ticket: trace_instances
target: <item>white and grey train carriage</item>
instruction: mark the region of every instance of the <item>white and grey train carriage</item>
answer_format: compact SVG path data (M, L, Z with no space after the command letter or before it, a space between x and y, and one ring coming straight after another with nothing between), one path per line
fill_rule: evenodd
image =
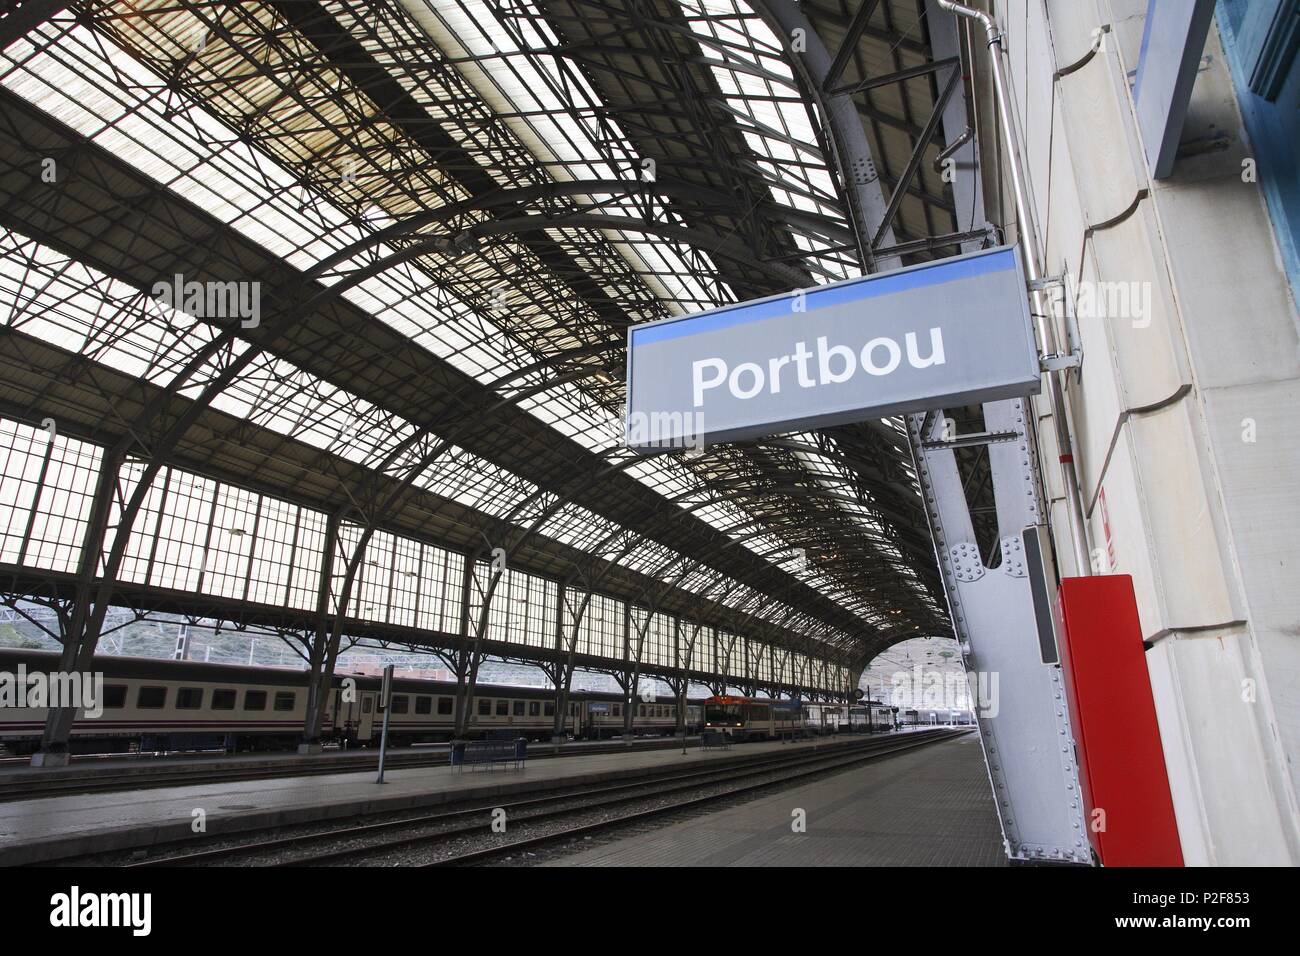
M308 674L301 670L127 657L96 657L95 668L104 675L101 716L93 718L79 716L73 727L71 746L73 753L100 753L223 749L229 751L292 749L300 740L307 708ZM390 743L398 745L449 740L453 734L455 683L396 678L393 687ZM554 725L555 692L549 689L479 685L472 703L475 734L505 730L530 739L549 739ZM381 682L378 677L337 674L327 706L321 737L349 746L377 745L383 720L377 705ZM563 727L572 738L608 737L623 733L622 701L600 693L576 691L570 695ZM10 754L27 754L37 750L47 714L44 707L0 707L0 742ZM634 702L633 733L639 735L672 734L676 728L676 701L667 698ZM51 673L58 669L58 653L0 648L0 673ZM692 702L687 711L687 732L698 732L702 709ZM344 679L355 680L355 695L340 693Z

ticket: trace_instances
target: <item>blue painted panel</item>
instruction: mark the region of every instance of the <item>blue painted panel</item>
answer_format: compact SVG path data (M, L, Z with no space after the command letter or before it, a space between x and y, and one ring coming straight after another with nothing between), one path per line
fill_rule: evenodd
M1295 49L1285 43L1289 30L1294 28L1284 17L1299 15L1292 0L1219 0L1217 11L1220 32L1245 123L1257 163L1258 182L1264 192L1294 296L1300 299L1300 72ZM1252 91L1252 78L1256 79L1264 96ZM1269 77L1268 83L1258 83L1259 77Z

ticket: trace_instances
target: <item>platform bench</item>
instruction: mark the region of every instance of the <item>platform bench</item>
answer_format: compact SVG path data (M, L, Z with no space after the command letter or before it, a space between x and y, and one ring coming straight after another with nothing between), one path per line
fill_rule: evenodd
M483 766L491 769L497 766L521 769L526 761L526 742L521 738L511 737L491 737L484 739L463 742L463 757L458 765L462 768Z
M730 749L731 745L731 740L730 736L722 732L714 730L704 730L701 735L701 741L703 749L712 749L716 748L725 749Z

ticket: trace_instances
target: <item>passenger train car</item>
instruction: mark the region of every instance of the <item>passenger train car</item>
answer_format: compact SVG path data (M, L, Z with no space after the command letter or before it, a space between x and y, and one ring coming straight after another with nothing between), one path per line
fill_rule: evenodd
M929 725L968 726L975 724L975 716L972 711L963 709L922 709L907 709L899 715L901 726L925 726Z
M819 702L812 702L805 705L805 723L811 733L823 735L849 732L858 733L868 732L875 733L896 730L898 725L897 708L874 701L850 705Z
M785 734L803 734L807 729L802 702L795 700L781 700L739 697L722 695L707 698L704 703L704 729L718 730L735 740L772 739Z
M856 732L864 731L875 732L881 732L897 729L897 708L874 701L851 706L849 717L850 729Z
M580 705L583 736L589 739L604 739L622 734L625 720L623 701L610 699L586 692ZM644 734L670 734L676 731L676 699L656 697L653 701L637 699L632 702L634 732ZM698 734L703 721L703 704L698 701L687 701L686 725L688 734Z
M302 670L107 656L95 658L95 666L104 677L102 715L96 718L79 717L73 727L73 753L218 749L230 751L287 749L299 744L306 715L309 676ZM390 745L449 740L454 730L455 683L396 678L393 685ZM471 736L504 729L530 739L549 739L554 725L555 693L550 689L478 685L472 704L474 719ZM348 746L377 746L383 722L378 705L381 679L371 676L336 674L325 714L322 738ZM564 724L566 736L577 738L609 737L623 734L623 701L608 694L578 691L570 693ZM10 754L27 754L37 750L47 714L43 707L0 707L0 742ZM660 698L634 702L633 734L668 735L676 731L676 699ZM58 669L57 653L0 648L0 674L51 673ZM686 732L698 734L704 710L698 702L687 702ZM349 680L355 693L342 691Z
M811 702L805 705L804 712L805 723L811 732L818 735L828 735L838 733L842 728L847 730L848 714L849 707L844 704L835 704L823 702Z

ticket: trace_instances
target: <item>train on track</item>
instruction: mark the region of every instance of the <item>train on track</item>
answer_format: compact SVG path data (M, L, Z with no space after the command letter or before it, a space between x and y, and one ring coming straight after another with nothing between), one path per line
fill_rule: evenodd
M879 732L896 730L900 725L899 708L876 701L865 701L851 705L828 703L810 703L805 705L806 722L820 733L845 732Z
M900 723L904 726L972 726L976 723L974 713L968 709L923 709L906 709L900 716Z
M767 740L795 734L803 734L806 730L804 709L801 702L793 700L779 700L722 695L715 695L704 700L704 729L721 732L734 740Z
M897 729L896 709L876 702L850 705L718 695L704 699L704 729L719 731L736 741L777 739L788 736L824 735L847 732L882 732Z
M101 716L76 720L70 749L75 753L213 750L232 752L291 749L300 742L307 709L308 673L302 670L126 657L96 657L95 668L103 677ZM551 689L479 685L471 702L474 735L504 731L532 740L550 739L554 727L555 693ZM393 683L389 743L399 745L449 740L453 736L455 683L398 678ZM378 745L383 713L379 710L380 677L336 674L324 718L322 739L345 746ZM563 725L565 735L577 739L600 739L623 734L625 701L600 692L571 692ZM21 707L0 705L0 743L9 754L26 755L37 750L47 714L44 707ZM632 726L634 735L670 735L676 732L676 699L660 697L633 701ZM52 674L59 668L57 653L0 648L0 674ZM699 702L687 701L686 732L699 733L704 709Z

